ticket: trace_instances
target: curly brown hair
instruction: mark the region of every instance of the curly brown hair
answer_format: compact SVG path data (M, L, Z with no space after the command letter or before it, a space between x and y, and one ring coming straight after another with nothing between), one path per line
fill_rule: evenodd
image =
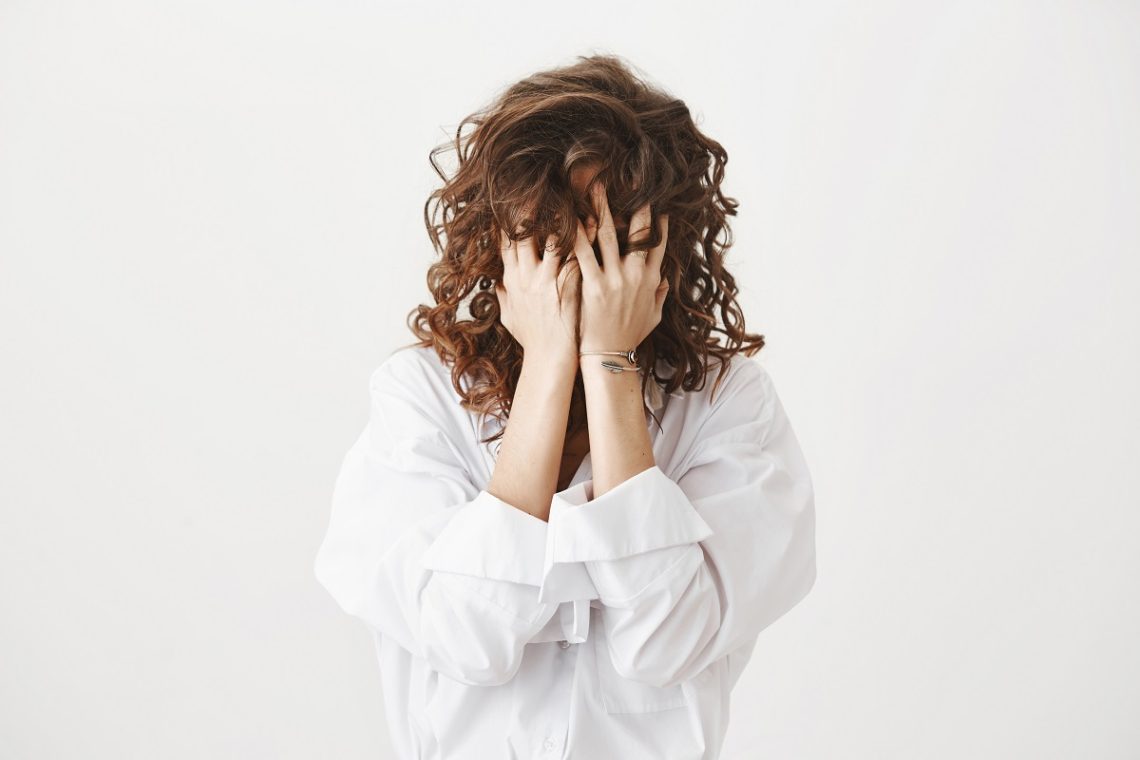
M654 369L643 374L643 393L653 381L665 391L702 389L710 367L710 355L722 360L714 391L735 353L751 356L764 347L764 335L746 333L734 278L723 265L733 239L727 217L736 215L737 201L721 191L728 156L722 145L699 131L685 103L655 86L617 55L577 56L576 63L535 73L499 92L490 104L460 121L454 138L433 148L428 159L444 184L430 195L424 207L424 222L439 259L430 266L426 277L435 305L420 304L408 314L407 324L419 340L408 346L432 347L452 371L452 382L467 409L504 419L508 415L522 367L522 347L500 321L495 285L503 276L500 229L514 239L555 234L564 267L575 240L577 222L593 215L589 192L576 192L569 178L578 168L597 168L591 182L604 182L623 256L632 212L649 202L652 216L648 246L659 245L658 214L668 214L669 226L661 276L670 283L660 322L636 350L640 365ZM567 428L568 437L585 423L584 388L580 371L575 381ZM449 177L436 157L454 149L459 165ZM660 361L673 368L667 379L656 376ZM469 297L468 318L460 319L460 304ZM500 438L502 430L482 443ZM724 346L713 332L723 333Z

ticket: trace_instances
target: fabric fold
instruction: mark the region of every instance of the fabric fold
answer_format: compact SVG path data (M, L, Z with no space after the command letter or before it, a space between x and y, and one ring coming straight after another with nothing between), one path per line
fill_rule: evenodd
M713 535L713 530L698 512L680 486L655 464L624 481L597 498L593 498L593 479L585 481L553 497L550 515L546 567L590 561L614 560L663 548L694 543Z
M455 573L536 586L543 585L544 551L547 541L548 523L498 498L486 490L481 490L474 499L458 508L455 514L423 554L422 563L425 569Z

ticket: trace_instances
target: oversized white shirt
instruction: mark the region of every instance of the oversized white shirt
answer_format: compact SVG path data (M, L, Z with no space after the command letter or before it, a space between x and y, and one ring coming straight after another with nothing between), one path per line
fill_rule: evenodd
M651 380L646 400L663 424L646 417L656 463L594 499L589 452L568 487L554 495L546 522L486 492L498 450L478 442L502 423L462 408L446 367L431 347L398 348L370 375L370 415L365 429L348 452L336 480L328 529L315 561L315 575L343 610L364 622L374 635L390 735L400 758L455 760L638 760L711 760L719 756L728 722L731 690L751 655L759 633L805 597L816 579L814 492L804 457L767 371L754 360L737 354L715 394L711 393L716 367L700 391L665 393Z

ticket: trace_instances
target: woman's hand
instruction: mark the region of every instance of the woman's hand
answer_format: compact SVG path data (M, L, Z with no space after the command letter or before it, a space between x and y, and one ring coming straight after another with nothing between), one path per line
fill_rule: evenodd
M651 216L649 203L636 211L629 226L629 253L624 257L620 256L618 240L604 187L600 183L593 186L592 192L598 223L592 221L589 233L580 221L575 253L581 273L581 350L626 350L637 347L661 321L663 304L668 288L668 282L661 277L661 266L667 241L668 219L663 213L659 218L662 237L660 244L651 250L638 249L634 237L644 231L648 232ZM595 229L602 256L602 266L598 265L590 242Z
M504 265L503 282L496 284L495 289L499 301L501 322L523 347L524 355L553 361L564 362L577 366L578 350L579 297L581 277L578 263L573 256L559 272L561 256L552 250L555 240L554 235L547 237L543 259L538 258L534 236L512 242L504 232L501 236L501 249Z

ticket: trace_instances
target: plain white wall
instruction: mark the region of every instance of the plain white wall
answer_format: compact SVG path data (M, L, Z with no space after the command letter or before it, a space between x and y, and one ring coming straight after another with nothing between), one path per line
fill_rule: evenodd
M759 359L771 370L812 467L817 491L819 582L803 604L764 633L736 693L726 759L1140 758L1140 466L1140 309L1137 305L1140 243L1140 5L1123 2L578 3L44 2L0 2L0 695L0 758L372 758L389 756L376 665L366 630L335 607L311 574L339 461L365 422L368 372L394 347L411 339L403 317L423 297L430 252L421 207L434 182L426 155L471 110L514 79L589 52L619 53L683 99L730 155L726 190L741 202L732 257L749 323L770 340Z

